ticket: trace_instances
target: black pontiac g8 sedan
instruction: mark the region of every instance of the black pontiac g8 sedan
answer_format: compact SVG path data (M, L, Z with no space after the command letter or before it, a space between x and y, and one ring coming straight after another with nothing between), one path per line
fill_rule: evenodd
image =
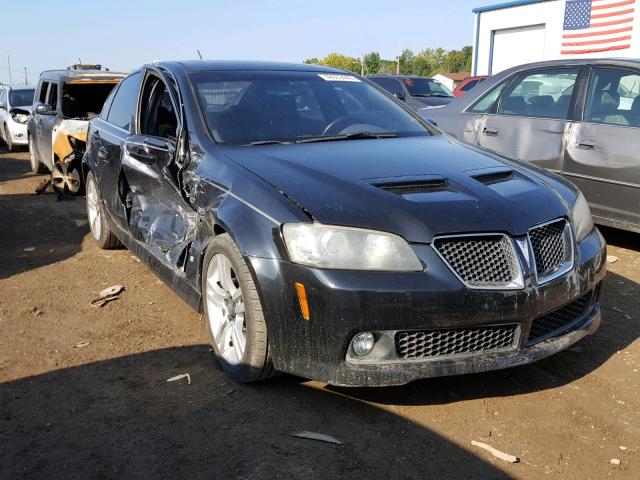
M313 65L192 61L151 64L125 78L106 101L102 114L91 121L83 169L86 177L87 205L92 234L103 249L123 243L208 320L215 353L228 375L241 382L257 381L280 370L338 385L393 385L426 377L484 371L529 363L564 349L597 329L600 323L599 285L605 274L605 242L593 223L585 199L570 182L536 167L481 151L446 137L372 82L350 73Z

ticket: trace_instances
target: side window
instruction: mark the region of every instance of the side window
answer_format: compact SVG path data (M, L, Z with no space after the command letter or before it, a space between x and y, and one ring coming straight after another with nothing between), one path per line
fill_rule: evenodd
M168 139L168 140L175 141L177 137L177 130L178 124L177 117L169 91L166 85L161 80L154 76L150 76L144 86L141 104L140 121L141 134Z
M132 118L136 111L141 79L141 73L137 72L122 80L111 101L111 105L107 115L107 122L126 130L130 130Z
M499 105L498 114L531 117L568 119L573 88L577 78L577 69L560 69L541 71L528 74L521 74L502 98Z
M594 68L591 74L585 111L584 120L588 122L627 126L640 127L640 74L631 70L608 68Z
M53 81L50 85L49 92L47 96L47 104L51 105L52 109L55 111L57 110L58 96L58 84L54 82Z
M372 81L392 94L402 96L404 95L404 90L400 82L391 78L387 78L382 77L378 78L371 78Z
M118 86L117 86L113 88L113 89L110 93L106 99L100 114L100 118L106 121L108 116L109 111L115 95L118 89Z
M467 83L460 89L463 91L467 91L474 87L479 81L480 80L472 80Z
M40 88L38 94L38 102L43 104L46 103L46 98L49 85L49 82L44 81L40 83Z
M503 82L491 90L477 101L468 111L475 113L489 113L499 97L508 82Z

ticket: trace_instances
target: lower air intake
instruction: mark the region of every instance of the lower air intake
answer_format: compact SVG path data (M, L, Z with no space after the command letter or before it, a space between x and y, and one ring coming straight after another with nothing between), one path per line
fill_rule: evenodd
M580 321L589 308L593 294L589 293L567 305L544 315L533 320L529 337L528 346L541 341L564 333L570 329Z
M488 326L418 331L400 331L396 333L395 338L396 350L398 357L406 359L419 358L437 358L446 356L479 353L488 353L512 348L516 345L518 325L512 325Z

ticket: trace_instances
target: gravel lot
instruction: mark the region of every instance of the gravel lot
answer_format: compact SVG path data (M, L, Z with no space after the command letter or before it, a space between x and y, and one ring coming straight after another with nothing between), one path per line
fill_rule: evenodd
M322 478L476 478L639 479L640 468L640 235L602 228L616 262L610 263L604 298L604 324L598 332L567 351L533 365L498 372L421 381L403 387L379 389L344 389L285 375L260 385L244 386L227 381L211 356L204 322L126 250L100 251L89 236L82 197L58 200L55 194L33 195L36 185L44 178L30 174L27 153L0 153L0 478ZM89 304L100 290L116 283L127 287L121 298L97 309ZM519 463L509 464L470 444L474 439L521 458ZM290 436L304 429L341 438L342 446ZM192 381L165 382L169 377L189 372Z

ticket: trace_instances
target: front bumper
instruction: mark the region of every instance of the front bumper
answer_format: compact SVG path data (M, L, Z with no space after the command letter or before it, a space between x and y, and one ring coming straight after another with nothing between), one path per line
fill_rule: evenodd
M15 145L27 145L28 141L27 128L27 124L22 124L9 119L7 122L7 126L8 134L10 135L12 143Z
M479 290L466 288L428 245L413 245L414 250L428 268L423 272L400 273L335 271L309 268L278 260L249 257L260 290L268 326L273 364L278 370L342 386L375 386L398 385L422 378L480 372L530 363L563 350L597 329L601 320L598 287L605 274L606 244L595 228L591 235L578 245L573 269L564 275L542 285L536 284L535 275L528 275L523 290ZM366 331L428 330L518 324L517 337L512 349L488 353L481 352L421 359L386 358L378 362L357 361L350 350L351 339L358 333ZM587 310L559 335L531 344L529 337L533 321L590 293L592 299ZM296 282L302 283L306 289L311 315L308 321L302 317L294 286Z

